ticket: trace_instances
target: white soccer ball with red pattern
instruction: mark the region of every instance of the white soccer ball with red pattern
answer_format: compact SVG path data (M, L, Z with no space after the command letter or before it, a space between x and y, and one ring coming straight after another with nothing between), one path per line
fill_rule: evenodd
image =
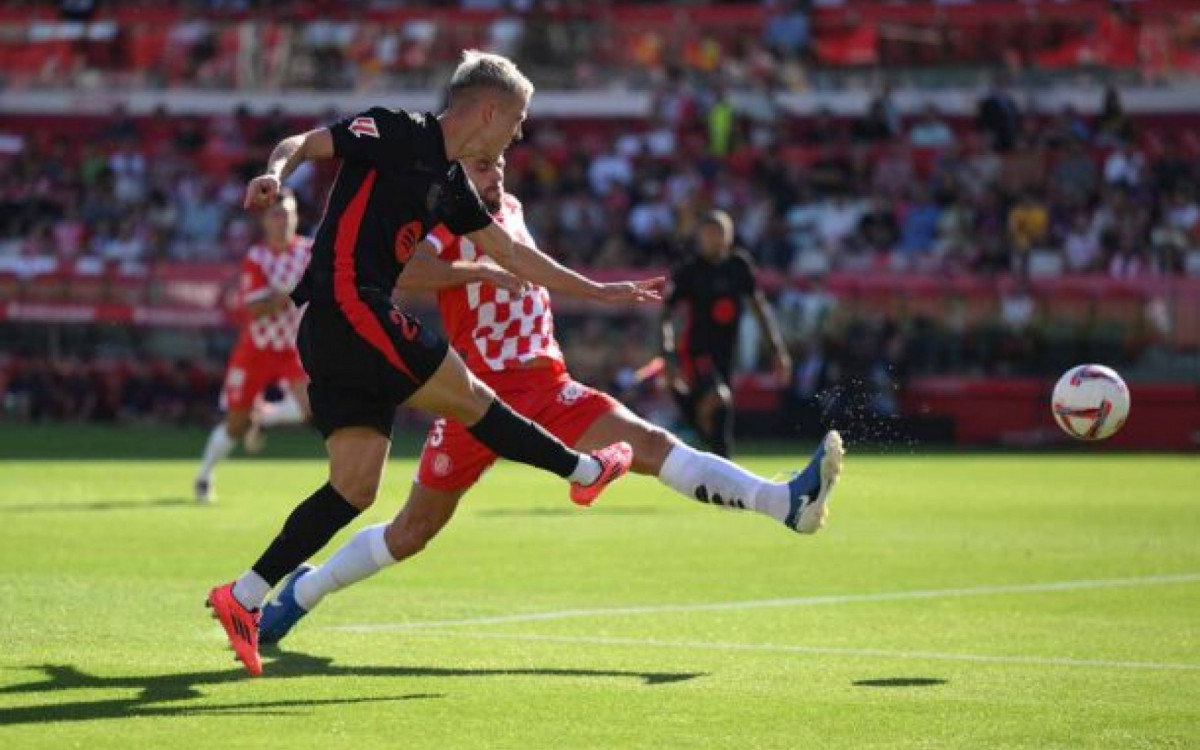
M1087 364L1072 368L1060 378L1054 389L1052 404L1054 418L1058 424L1068 435L1081 440L1102 440L1112 436L1124 425L1129 413L1131 402L1129 390L1122 378L1112 369L1101 365Z

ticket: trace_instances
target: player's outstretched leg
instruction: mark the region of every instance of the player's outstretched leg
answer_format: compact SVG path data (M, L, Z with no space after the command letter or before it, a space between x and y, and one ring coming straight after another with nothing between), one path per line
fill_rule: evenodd
M275 644L283 638L329 594L341 590L421 551L451 519L466 488L455 490L439 490L414 483L405 505L392 522L373 525L362 529L327 561L318 567L303 565L286 580L280 591L264 609L259 631L260 644Z
M763 478L724 458L691 448L666 431L651 425L625 409L619 408L597 419L575 444L580 450L619 439L628 441L634 448L632 471L657 477L663 483L685 497L707 504L754 511L768 516L800 533L814 533L820 529L826 516L830 495L840 473L844 452L840 436L835 431L826 435L809 465L787 482L776 482Z
M630 446L616 442L588 454L577 452L569 448L536 423L516 413L468 370L459 356L451 349L433 376L407 401L407 405L461 422L476 439L501 457L548 471L571 481L570 500L581 505L590 505L604 489L628 471L632 457Z

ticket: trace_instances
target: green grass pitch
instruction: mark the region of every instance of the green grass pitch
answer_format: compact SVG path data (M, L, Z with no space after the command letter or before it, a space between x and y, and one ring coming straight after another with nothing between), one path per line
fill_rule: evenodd
M202 605L207 588L246 568L297 500L324 480L313 437L277 435L266 459L232 460L219 470L219 504L197 508L187 499L200 433L7 427L0 431L0 748L655 748L1200 748L1200 464L1195 456L1055 455L859 455L853 445L828 529L813 538L799 537L758 516L723 511L678 498L650 479L633 477L586 512L570 507L560 482L506 464L489 473L442 536L419 558L327 600L267 662L263 679L246 679ZM383 520L399 507L413 471L411 444L390 462L381 499L362 522ZM769 475L795 466L795 457L763 453L746 461Z

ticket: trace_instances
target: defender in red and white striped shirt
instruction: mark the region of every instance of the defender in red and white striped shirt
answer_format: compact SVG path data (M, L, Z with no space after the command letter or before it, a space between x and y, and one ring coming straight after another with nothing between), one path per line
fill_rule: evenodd
M301 312L289 297L304 274L310 257L311 240L297 234L297 210L295 196L285 190L278 201L264 213L261 225L264 239L248 251L241 265L240 294L244 319L241 333L229 360L221 397L227 416L210 434L194 488L197 502L212 502L215 498L212 475L217 463L228 456L243 438L247 449L254 450L261 446L260 430L264 427L306 421L310 412L307 393L308 379L300 360L296 339ZM263 404L260 397L271 384L282 384L285 389L285 400L275 404Z

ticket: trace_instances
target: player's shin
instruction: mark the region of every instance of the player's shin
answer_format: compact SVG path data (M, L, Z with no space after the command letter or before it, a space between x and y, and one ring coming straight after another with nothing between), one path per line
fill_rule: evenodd
M581 485L590 485L600 477L601 467L595 458L571 450L535 423L519 415L498 399L493 402L482 418L467 429L473 436L501 457L540 468Z
M229 456L237 445L237 440L229 435L226 425L222 422L215 426L208 439L205 448L200 469L197 478L203 480L208 480L217 463Z
M233 593L240 603L248 609L256 609L260 607L273 587L285 576L326 545L332 537L362 512L343 498L331 484L327 483L296 507L285 523L282 530L251 569L235 583Z
M396 562L388 548L384 533L390 524L380 523L363 529L344 545L326 562L298 580L295 586L295 602L307 612L312 610L326 595L345 588L374 574Z
M698 451L682 444L676 444L668 455L657 476L661 482L687 497L706 503L728 507L753 510L782 521L788 512L789 498L787 484L766 480L719 456Z

